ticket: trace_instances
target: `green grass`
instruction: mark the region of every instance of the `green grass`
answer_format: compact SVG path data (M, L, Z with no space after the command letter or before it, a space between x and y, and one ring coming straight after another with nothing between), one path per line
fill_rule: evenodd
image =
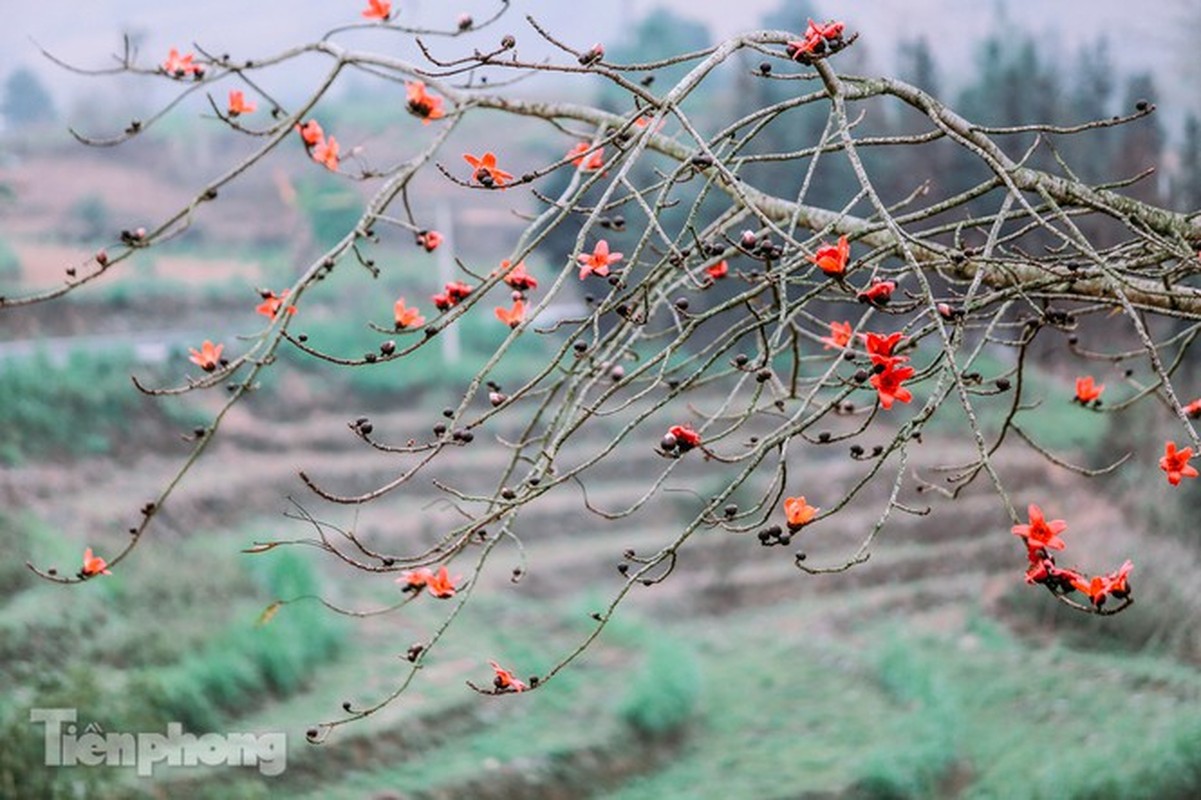
M1150 657L1027 646L975 617L963 629L923 634L895 634L903 620L890 621L863 632L864 649L848 641L813 640L792 609L728 619L700 634L707 678L702 710L704 727L695 733L677 763L604 796L612 800L745 797L786 798L812 791L842 792L853 786L861 797L932 797L953 769L963 776L962 796L998 798L1190 797L1201 791L1201 750L1195 746L1201 725L1190 711L1201 703L1201 677L1193 670Z
M1084 409L1071 401L1075 390L1062 379L1045 373L1032 364L1026 363L1023 378L1022 401L1024 406L1034 406L1017 412L1014 422L1040 446L1053 452L1078 451L1097 453L1102 446L1110 427L1111 416ZM1000 429L1012 406L1014 389L994 395L972 395L972 404L977 421L990 441ZM957 396L954 392L930 420L930 431L943 435L962 435L968 432L967 417ZM983 354L966 370L981 373L982 387L992 390L994 378L1005 373L1009 366L996 358ZM914 404L925 400L925 392L915 392ZM1016 437L1011 435L1014 445L1023 446Z
M286 551L254 560L229 558L235 535L199 535L183 541L147 540L131 561L114 568L114 574L71 587L28 581L0 605L0 678L7 689L0 705L0 796L128 797L113 787L129 775L119 770L47 770L28 754L41 747L41 730L27 722L31 707L75 707L84 723L97 720L106 730L160 732L168 721L181 721L190 732L225 729L250 709L303 690L317 670L335 657L345 640L344 622L313 603L285 607L268 626L256 627L258 614L272 599L322 591L321 582L304 554ZM79 548L34 519L20 525L26 552L39 564L55 564L64 572L78 562ZM116 545L100 536L94 543L101 553L111 553Z
M620 718L634 730L645 736L664 736L681 730L693 719L702 687L700 670L695 656L685 644L671 637L646 635L642 640L646 651L642 667L630 682L619 707Z
M132 680L164 718L182 722L191 731L217 730L230 716L262 701L266 696L286 696L298 690L314 667L335 656L346 633L340 620L315 603L299 603L285 606L266 625L253 624L253 609L242 603L243 613L234 616L229 625L169 666L144 671ZM260 571L261 596L283 599L321 593L320 585L309 562L300 554L286 550L274 555Z
M42 353L29 358L9 360L0 364L0 463L12 465L31 459L68 456L79 457L110 453L118 440L149 421L174 422L182 427L192 425L197 419L196 413L183 405L158 403L139 393L129 380L135 364L129 353L121 352L98 354L72 352L61 365Z

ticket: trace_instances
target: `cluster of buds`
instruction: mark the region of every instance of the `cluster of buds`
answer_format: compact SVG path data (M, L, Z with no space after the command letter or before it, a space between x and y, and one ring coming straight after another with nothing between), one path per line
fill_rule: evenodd
M749 254L764 260L777 260L783 256L784 252L783 248L773 242L770 236L765 235L760 237L750 230L746 230L741 233L739 243L741 248Z
M757 537L760 543L765 547L780 546L788 546L791 542L791 532L785 532L781 526L777 525L773 525L758 532Z

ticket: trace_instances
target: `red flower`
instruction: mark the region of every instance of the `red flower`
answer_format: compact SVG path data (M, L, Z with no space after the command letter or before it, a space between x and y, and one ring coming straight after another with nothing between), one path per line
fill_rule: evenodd
M705 268L705 272L711 279L716 280L725 278L728 274L729 269L727 261L723 260Z
M889 302L896 285L893 281L882 280L878 278L872 278L870 286L858 294L857 299L861 302L869 303L881 306L885 305Z
M635 119L633 123L635 127L641 128L645 128L650 124L651 118L643 115ZM661 118L655 128L655 132L661 131L667 121Z
M819 511L819 509L808 504L804 496L785 498L784 503L784 508L789 529L795 531L812 521Z
M444 238L440 232L432 230L428 230L419 232L416 238L416 243L428 252L432 252L443 242Z
M885 364L884 371L874 374L870 379L870 383L877 390L881 406L886 410L890 409L895 401L909 403L912 398L911 392L901 384L914 375L915 371L912 367L898 367L893 363Z
M1054 560L1046 555L1046 551L1040 547L1031 548L1031 565L1027 570L1025 577L1027 584L1045 584L1051 589L1066 592L1071 590L1075 582L1084 580L1083 576L1075 570L1059 568L1055 565ZM1035 553L1042 554L1036 557Z
M203 76L204 70L203 66L194 63L194 56L191 52L181 55L176 48L172 47L169 51L168 57L162 64L163 71L169 75L178 78L194 75L198 77Z
M1026 583L1031 585L1045 582L1051 577L1051 570L1055 569L1054 562L1046 558L1036 557L1035 554L1040 554L1044 552L1041 548L1034 548L1029 551L1031 555L1030 564L1026 572L1025 579Z
M848 345L851 340L852 334L852 325L848 322L833 322L829 323L830 335L820 339L824 344L823 349L843 349Z
M437 572L425 579L425 586L434 597L442 599L448 599L455 596L457 589L455 585L458 579L451 580L447 567L443 564Z
M1128 558L1119 569L1119 570L1106 576L1107 590L1110 594L1119 599L1124 599L1129 594L1130 588L1128 582L1128 576L1133 568L1133 563Z
M1104 389L1104 385L1096 385L1092 376L1085 376L1076 378L1076 390L1075 401L1085 405L1091 402L1098 400Z
M580 142L567 154L567 158L572 158L572 164L582 171L591 172L600 170L604 164L603 148L588 153L592 146L585 142Z
M368 0L367 8L361 12L362 17L381 21L387 21L391 13L391 4L390 0Z
M463 154L463 158L474 169L473 178L482 185L488 188L501 187L513 179L513 175L498 168L495 154L487 151L480 159L468 154Z
M790 57L796 60L803 60L803 56L813 55L825 51L826 43L841 39L845 26L842 22L829 22L823 25L809 19L806 31L801 41L791 41L787 43L786 51Z
M423 124L429 124L430 121L443 118L443 98L427 94L424 81L415 81L406 83L407 105L409 112L423 120Z
M689 425L674 425L669 428L668 434L675 438L675 445L680 451L685 452L701 444L701 436Z
M338 169L339 159L339 145L335 137L329 135L329 137L317 143L311 150L311 156L316 162L323 164L328 170L335 171Z
M496 307L493 311L499 320L511 328L515 328L525 319L525 305L523 301L516 300L512 309L507 309L503 307Z
M1188 417L1193 418L1201 417L1201 398L1197 398L1183 407L1183 410Z
M213 371L217 368L223 348L222 344L214 345L210 340L205 340L200 350L189 348L190 355L189 360L207 372Z
M1160 468L1167 473L1168 482L1174 486L1179 485L1183 477L1196 478L1199 472L1187 462L1193 457L1192 447L1187 447L1178 451L1174 442L1168 441L1165 445L1165 453L1159 463Z
M1071 580L1071 586L1087 596L1091 603L1098 607L1104 604L1108 590L1108 582L1104 577L1096 576L1089 578L1078 576Z
M446 284L442 293L433 296L433 302L438 309L444 311L456 305L470 294L472 287L460 282L452 282Z
M844 274L849 256L849 244L845 235L840 237L836 245L824 245L817 250L815 255L807 257L809 261L815 264L825 273L832 276L840 276Z
M525 683L515 677L511 671L503 668L495 661L488 661L495 673L494 682L495 688L500 691L522 692L528 688Z
M405 573L394 582L401 585L402 592L416 592L425 587L429 580L433 575L432 571L424 566Z
M324 133L322 128L316 120L310 119L302 126L297 124L296 129L300 134L306 146L312 148L324 140Z
M424 324L425 320L416 307L406 307L405 300L402 296L394 303L394 312L395 326L397 330L415 327Z
M83 556L82 574L87 577L98 575L112 575L111 571L107 567L107 562L102 558L93 554L93 550L90 547L85 549Z
M529 291L537 288L538 284L537 279L527 273L524 262L520 262L514 267L510 267L510 260L503 260L500 264L500 269L505 274L503 279L506 284L518 291Z
M273 292L269 291L262 293L263 301L255 309L257 313L266 316L270 319L274 320L281 309L284 300L288 295L290 290L284 290L279 296ZM296 308L292 304L282 309L285 313L291 315L296 313Z
M609 266L622 260L623 254L619 252L611 253L607 241L602 239L595 244L592 254L581 254L576 257L580 267L579 277L582 281L592 273L603 278L609 275Z
M869 333L862 334L866 349L873 365L881 365L890 366L908 360L907 356L893 355L893 350L903 337L902 332L895 332L888 335Z
M1060 550L1064 549L1065 544L1058 534L1067 529L1067 523L1062 520L1046 521L1040 508L1034 504L1029 504L1028 509L1029 524L1013 526L1011 530L1013 534L1024 538L1028 547L1032 549L1041 548Z
M256 103L245 101L244 94L241 90L231 90L229 93L227 113L230 117L234 117L244 114L248 114L254 112L257 107Z

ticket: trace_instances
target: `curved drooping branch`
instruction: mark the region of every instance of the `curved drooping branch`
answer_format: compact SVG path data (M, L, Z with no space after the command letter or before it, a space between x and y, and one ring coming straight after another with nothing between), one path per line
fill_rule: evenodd
M405 592L454 601L425 641L406 655L411 668L382 699L315 728L311 740L387 706L409 688L426 658L462 613L496 554L521 545L522 515L558 487L569 487L580 495L580 512L607 523L628 520L669 491L688 489L686 520L646 551L621 554L621 583L584 637L536 680L543 687L591 646L629 594L667 581L699 531L774 548L863 503L879 503L866 537L848 555L815 567L802 550L794 555L797 570L813 575L850 570L866 561L897 512L921 517L929 512L904 494L936 488L953 499L984 473L1030 557L1027 578L1078 610L1112 614L1131 603L1126 570L1092 579L1054 564L1057 529L1033 503L1025 525L993 459L1011 432L1055 464L1090 476L1118 468L1081 469L1038 443L1017 420L1031 406L1027 354L1036 333L1117 309L1136 344L1121 357L1148 357L1156 378L1136 398L1158 397L1174 410L1195 446L1201 444L1171 383L1197 330L1152 336L1140 315L1201 320L1201 290L1194 285L1201 220L1029 166L1038 142L1014 159L995 138L1018 132L1069 136L1136 120L1149 112L1072 127L980 128L917 88L892 79L839 76L826 60L854 42L840 23L812 24L802 39L778 30L745 34L704 50L648 64L609 64L601 51L573 49L532 20L535 30L576 62L525 61L509 36L494 49L445 60L420 44L430 66L341 46L334 36L250 63L212 57L200 85L315 53L333 61L329 73L297 109L254 131L218 111L230 133L264 139L152 230L123 238L125 249L66 286L0 302L2 307L53 299L186 229L200 209L291 137L302 137L306 157L350 180L379 183L358 219L339 241L302 268L287 292L262 296L271 324L248 340L247 351L202 378L154 394L202 391L234 380L234 390L116 554L69 577L38 567L39 575L65 583L87 580L123 563L217 432L226 415L287 346L332 368L375 369L410 357L480 309L508 330L430 432L403 432L393 444L364 417L349 426L363 444L396 460L393 472L369 490L340 491L309 468L299 476L316 497L337 506L378 502L429 477L434 466L489 433L502 454L490 489L468 488L440 475L428 481L459 517L428 544L400 553L300 509L312 537L261 542L251 553L303 542L369 578L397 579ZM290 330L320 281L348 257L378 278L371 252L379 225L407 231L429 252L441 239L418 220L409 191L414 175L431 164L460 192L529 191L536 210L498 267L459 262L459 278L433 297L437 317L396 304L396 335L362 357L332 353ZM311 115L337 80L355 70L404 86L408 113L439 126L408 157L390 168L353 170ZM439 158L458 123L483 110L544 121L551 137L575 140L567 154L513 176L497 153L467 156L469 174L455 157ZM986 168L987 178L957 195L930 199L923 180L890 205L861 153L883 147L913 148L951 142ZM821 87L716 123L685 111L685 101L745 51L758 52L801 71L759 70L756 79ZM518 99L475 79L482 72L599 76L627 94L632 108L624 115L581 104ZM949 404L961 412L975 452L962 463L926 466L915 449ZM823 497L794 496L797 453L847 445L849 466L835 470ZM635 441L654 459L635 497L607 498L589 481L628 455ZM879 101L918 110L930 128L910 135L864 133L855 104ZM783 151L753 149L785 114L801 109L825 111L822 132ZM811 200L819 162L848 165L854 181L842 205ZM1076 223L1094 215L1121 229L1127 240L1103 250L1092 245ZM765 163L797 169L791 197L763 189L754 167ZM532 340L542 355L515 385L502 387L496 375ZM555 232L571 251L539 285L523 260L552 251ZM679 64L688 74L659 94L636 74ZM697 460L714 477L706 493L673 483ZM584 309L544 325L538 318L556 303L576 305L586 291ZM1099 412L1099 392L1084 385L1075 392L1080 414ZM982 424L979 408L1005 394L999 427ZM1007 353L1000 374L982 375L986 350ZM496 693L528 688L497 665ZM920 477L923 467L947 472L941 487ZM447 570L466 561L471 574L457 582ZM407 599L369 613L393 613L409 605ZM621 252L605 238L629 234ZM327 601L334 613L364 614Z

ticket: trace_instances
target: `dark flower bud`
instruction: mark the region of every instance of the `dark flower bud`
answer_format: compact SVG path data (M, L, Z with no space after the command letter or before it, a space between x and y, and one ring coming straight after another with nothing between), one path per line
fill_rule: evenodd
M578 61L581 65L588 66L601 60L604 56L604 46L600 43L595 43L589 50L584 52L578 57Z

